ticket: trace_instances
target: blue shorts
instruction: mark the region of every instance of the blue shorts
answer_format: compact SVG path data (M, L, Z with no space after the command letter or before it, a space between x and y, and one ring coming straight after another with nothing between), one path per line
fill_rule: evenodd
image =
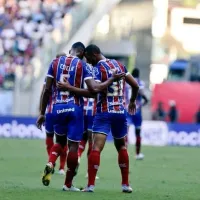
M92 131L93 122L94 120L94 116L86 115L84 115L84 132L86 132L88 130Z
M120 139L125 137L127 134L127 125L126 112L124 109L124 113L119 114L117 113L111 113L105 112L101 113L97 113L94 118L93 129L93 133L101 133L107 135L111 132L112 132L112 136L116 139Z
M45 118L45 129L47 134L53 134L54 132L54 118L52 113L46 113Z
M55 104L53 107L53 111L55 119L54 130L57 135L66 135L67 139L71 141L77 142L81 141L83 134L83 107L70 103L71 104Z
M134 115L127 114L127 119L128 125L132 125L132 123L135 127L136 128L140 128L142 124L142 113L140 112L138 112Z

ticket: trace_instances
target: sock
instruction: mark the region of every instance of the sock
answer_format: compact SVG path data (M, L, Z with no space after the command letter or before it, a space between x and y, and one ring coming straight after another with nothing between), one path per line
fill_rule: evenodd
M46 148L48 156L50 155L51 148L53 147L54 143L53 137L50 137L46 136Z
M92 150L89 156L88 163L89 163L88 166L88 186L95 185L95 180L96 176L100 163L100 152L98 151Z
M77 167L78 165L78 153L76 152L69 152L67 156L67 169L68 167L65 180L65 184L69 189L72 185L72 181L74 176L75 176Z
M61 145L59 144L54 144L52 148L51 149L49 157L49 162L51 162L54 166L55 164L55 163L60 154L62 153L63 149Z
M60 166L59 170L63 169L64 170L66 162L67 156L67 148L68 150L67 146L67 144L63 149L63 150L60 155Z
M141 137L140 136L136 136L136 154L137 156L140 152L141 146Z
M81 157L82 153L84 152L87 141L85 140L81 140L81 141L79 145L78 153L78 157Z
M89 141L88 146L87 158L88 160L88 167L89 165L89 156L92 150L92 142L90 142Z
M125 185L129 185L129 158L128 154L127 149L121 149L118 154L118 163L121 171L122 181L122 186L123 184Z

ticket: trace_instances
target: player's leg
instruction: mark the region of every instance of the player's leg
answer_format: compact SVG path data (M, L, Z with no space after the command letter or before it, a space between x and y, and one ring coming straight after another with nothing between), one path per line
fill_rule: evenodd
M88 147L87 156L88 158L92 150L93 138L92 130L94 118L94 116L87 116L87 131L88 143Z
M88 182L87 187L82 191L87 192L92 192L94 191L95 183L96 176L100 165L100 156L101 152L103 149L106 141L107 135L100 133L95 132L94 134L93 141L94 142L93 145L92 150L88 158Z
M65 181L63 188L64 191L80 191L79 189L74 187L72 183L74 177L77 173L78 165L78 154L79 142L75 141L73 141L69 139L68 142L68 147L69 151L67 157L67 169Z
M128 147L128 142L129 144L128 137L129 129L132 124L133 124L132 120L132 116L128 113L127 114L127 118L126 116L127 122L127 134L124 139L125 139L126 147Z
M68 140L68 149L69 147L67 158L67 169L65 181L63 188L64 191L80 191L79 189L74 187L72 183L73 181L73 179L77 172L78 166L78 152L79 144L82 138L83 132L83 111L81 107L74 105L68 105L71 107L68 107L73 109L70 109L75 111L70 112L67 119L68 123L68 132L67 136Z
M93 141L92 150L89 156L88 161L88 183L87 187L82 191L87 192L92 192L94 191L95 181L96 175L100 165L100 155L104 147L106 141L107 135L108 134L110 133L110 123L108 115L108 113L97 113L94 119L93 128Z
M141 152L141 132L142 118L141 113L137 113L134 117L135 133L136 140L135 147L136 159L138 160L142 160L144 159L144 155Z
M45 143L46 141L46 149L48 156L50 155L50 151L52 147L54 144L54 135L53 122L53 118L52 113L47 113L45 117L46 118L45 121L46 138Z
M63 109L63 105L55 105L53 109L53 115L54 131L56 135L56 142L51 149L49 157L49 160L45 167L44 172L42 179L43 184L46 186L48 186L50 182L51 178L51 175L55 165L57 159L60 155L64 149L66 145L66 135L67 131L66 126L62 126L62 122L65 122L65 113L60 114L56 114L58 113L57 110Z
M131 193L132 192L132 188L129 185L129 157L127 149L126 144L125 138L127 134L127 123L126 116L122 114L113 114L112 120L113 118L111 129L114 139L114 143L116 148L118 152L118 162L121 173L122 181L121 183L122 187L122 191L127 193ZM115 121L119 121L118 122L116 125Z
M84 152L88 139L88 137L87 130L85 130L83 134L83 137L79 145L78 154L80 160L81 157L83 152Z
M65 175L65 170L64 170L66 163L67 156L67 152L68 148L66 144L64 148L63 149L63 150L60 155L60 163L59 172L57 172L61 175Z
M87 130L88 144L88 149L87 153L88 165L89 167L89 156L92 150L93 138L92 130L94 118L94 116L88 116L87 125L88 129ZM86 178L88 178L88 172L86 175ZM96 175L96 179L99 179L98 175L97 177Z
M82 155L83 151L84 152L88 139L87 128L88 130L88 116L84 115L84 130L82 139L79 145L78 154L79 158L79 162Z
M51 176L52 173L57 159L63 151L65 149L66 143L66 134L56 134L56 142L51 149L50 153L49 160L45 167L44 172L42 179L43 184L46 186L48 186L50 184Z

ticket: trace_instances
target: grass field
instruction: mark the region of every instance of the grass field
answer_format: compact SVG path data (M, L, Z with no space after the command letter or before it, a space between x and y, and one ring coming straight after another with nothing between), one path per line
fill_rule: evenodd
M133 194L121 194L119 169L117 165L117 155L112 144L107 144L102 156L101 166L99 172L100 180L97 181L95 193L73 193L61 191L64 179L64 177L57 174L53 175L50 187L44 187L41 182L41 174L46 162L46 155L44 141L36 140L14 140L0 139L0 200L60 200L64 199L73 200L144 200L200 200L200 149L196 148L168 147L146 147L142 149L146 156L144 161L135 161L133 158L133 146L129 148L130 156L130 176L131 184L134 190ZM86 185L85 173L86 171L86 159L82 159L80 170L76 179L74 185L81 187Z

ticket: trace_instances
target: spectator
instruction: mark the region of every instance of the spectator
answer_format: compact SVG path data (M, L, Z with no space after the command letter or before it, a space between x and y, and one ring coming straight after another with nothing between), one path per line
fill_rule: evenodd
M0 88L6 89L7 88L11 89L15 78L15 74L19 74L22 72L23 79L31 79L33 73L35 74L33 70L35 68L39 69L38 64L37 67L33 66L33 60L36 60L34 55L39 52L41 48L45 43L45 41L52 38L53 30L57 29L57 31L62 33L66 31L66 23L64 23L65 16L68 11L74 4L74 0L8 0L0 1ZM37 74L39 73L37 70Z
M199 108L195 116L195 122L198 124L200 124L200 105Z
M158 102L157 108L156 109L154 113L153 114L153 120L164 121L166 117L166 114L163 107L163 103L162 102Z
M174 123L178 121L178 111L176 106L176 102L174 100L170 100L172 101L169 101L169 104L170 106L168 114L169 120L171 123Z

